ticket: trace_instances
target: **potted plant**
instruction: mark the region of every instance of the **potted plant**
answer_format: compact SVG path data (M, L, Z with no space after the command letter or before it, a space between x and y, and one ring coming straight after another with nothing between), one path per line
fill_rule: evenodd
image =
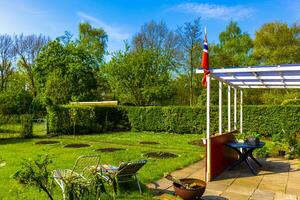
M284 157L286 153L286 148L287 150L286 145L287 147L285 136L285 131L283 130L282 132L278 133L272 135L272 140L274 143L275 148L278 150L278 156L283 157Z
M253 133L249 134L251 136L248 136L246 142L251 145L258 145L260 143L260 139L258 138L260 138L260 134L256 132L251 132Z
M235 137L238 143L244 143L246 139L246 133L244 132L242 133L235 134Z

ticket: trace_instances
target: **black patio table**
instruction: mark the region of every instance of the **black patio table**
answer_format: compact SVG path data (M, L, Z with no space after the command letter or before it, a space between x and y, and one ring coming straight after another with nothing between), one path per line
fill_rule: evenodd
M255 145L253 145L246 143L230 142L225 145L233 149L238 153L239 157L237 161L233 163L233 165L228 169L230 170L234 168L240 164L244 162L245 162L248 167L252 173L252 174L256 175L257 174L253 167L251 165L249 161L249 157L250 158L259 166L262 167L262 165L255 159L253 155L253 151L258 148L262 148L265 144L265 142L259 142L259 144Z

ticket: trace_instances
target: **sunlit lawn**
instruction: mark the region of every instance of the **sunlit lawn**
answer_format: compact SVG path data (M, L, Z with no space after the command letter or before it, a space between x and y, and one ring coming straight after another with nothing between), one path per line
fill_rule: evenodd
M47 199L45 195L36 189L30 188L25 188L16 183L12 176L20 166L22 159L26 158L34 158L39 154L50 154L53 158L53 162L50 169L63 168L71 168L75 160L79 155L100 153L101 157L101 163L108 163L117 165L122 161L127 161L145 159L144 153L152 151L172 152L180 156L176 158L162 159L148 159L148 163L140 170L139 176L142 183L145 184L163 177L163 173L176 170L203 158L205 148L188 144L189 141L200 139L202 136L198 134L192 134L184 135L165 133L146 133L124 132L120 133L115 133L99 134L79 136L62 136L49 138L43 137L32 139L22 139L18 138L4 139L0 139L0 156L6 163L5 167L0 168L0 199ZM127 194L122 194L118 199L150 199L152 196L150 192L145 192L141 197L135 190ZM121 151L102 153L95 151L96 148L116 147L126 149ZM90 147L80 148L64 148L64 145L73 143L83 143L90 144ZM60 142L59 144L43 145L37 145L36 142L42 140L56 140ZM157 145L152 145L140 144L141 141L155 141L161 143ZM61 199L61 194L57 186L55 190L55 199ZM42 130L43 126L35 128Z

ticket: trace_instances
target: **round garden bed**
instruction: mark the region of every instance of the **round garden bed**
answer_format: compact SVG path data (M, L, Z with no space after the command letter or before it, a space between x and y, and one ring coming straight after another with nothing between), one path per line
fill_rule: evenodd
M178 157L178 155L173 153L167 152L150 152L146 153L143 155L149 158L156 158L161 159L174 158Z
M64 146L64 148L77 148L90 147L90 145L89 144L77 143L72 143L74 144L69 144Z
M159 142L151 141L141 141L140 144L149 144L154 145L161 144Z
M45 141L38 141L34 144L39 144L39 145L43 144L47 145L45 144L56 144L61 142L57 141L43 140Z
M201 140L192 140L194 141L189 141L188 144L199 146L204 146L203 141Z
M123 150L127 150L123 148L98 148L100 149L96 149L95 151L106 152L113 152Z

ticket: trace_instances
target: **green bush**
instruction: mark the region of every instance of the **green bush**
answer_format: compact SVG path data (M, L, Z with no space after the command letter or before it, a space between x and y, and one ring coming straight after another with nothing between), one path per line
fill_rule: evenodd
M22 123L21 136L24 138L29 138L33 137L33 126L32 115L28 114L26 114L21 116L21 125Z
M63 134L87 134L89 133L113 131L129 130L130 126L128 122L127 116L121 108L109 107L85 106L72 105L60 106L54 105L56 106L48 106L47 111L48 133Z
M300 105L300 99L286 99L288 100L284 100L281 104L282 105Z
M70 105L66 106L52 106L47 108L48 112L48 117L49 132L53 133L72 134L82 134L94 132L103 132L121 130L127 130L131 128L135 131L173 132L174 133L202 133L206 131L206 107L170 106L163 106L136 107L124 106L117 107L73 106ZM293 105L279 106L281 105L263 106L254 106L248 105L243 107L243 128L244 132L256 132L264 136L270 136L281 132L283 130L291 132L296 132L300 130L300 106ZM210 111L211 115L211 132L215 134L218 130L218 106L212 106ZM227 106L223 106L223 130L227 130ZM233 128L233 108L231 108L231 123ZM239 119L239 111L236 118ZM239 128L239 120L236 128Z
M53 200L52 193L51 195L52 191L53 184L51 171L47 168L52 162L51 158L47 155L43 156L39 155L37 159L33 160L23 160L21 167L13 176L13 178L19 182L21 184L25 186L34 186L39 188L40 190L45 192L49 198L49 199Z

